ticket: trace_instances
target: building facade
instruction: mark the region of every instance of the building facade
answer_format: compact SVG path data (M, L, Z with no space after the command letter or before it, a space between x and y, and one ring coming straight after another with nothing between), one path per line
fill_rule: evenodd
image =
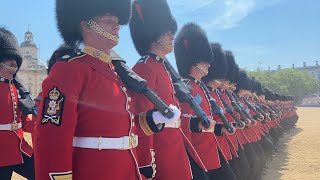
M33 40L33 34L29 31L28 30L25 34L25 38L24 42L21 43L20 48L23 58L23 62L21 67L18 73L18 75L23 82L23 83L33 96L34 97L36 97L41 90L42 86L42 81L46 78L47 74L47 68L45 64L41 62L38 58L38 49L36 45Z
M320 81L320 66L317 60L315 64L316 65L311 66L307 66L307 63L305 62L303 62L303 66L301 67L295 67L294 63L293 65L292 63L292 69L298 69L296 70L306 71L309 75L313 77L317 80ZM279 64L277 70L271 70L275 72L281 70L281 66ZM270 71L270 66L268 70ZM285 69L287 69L286 67Z

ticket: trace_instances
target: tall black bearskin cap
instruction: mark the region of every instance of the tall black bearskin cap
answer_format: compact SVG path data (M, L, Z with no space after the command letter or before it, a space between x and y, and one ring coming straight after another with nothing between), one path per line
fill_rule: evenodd
M15 60L18 66L18 68L20 68L23 60L22 56L19 50L19 47L18 42L16 38L13 33L6 29L2 27L0 27L0 62L11 59Z
M171 31L174 36L177 30L177 23L175 19L172 15L169 7L166 0L137 0L133 2L132 18L129 25L132 39L135 47L138 53L142 56L148 51L149 51L152 43L157 41L161 36L170 31Z
M207 38L205 31L198 25L194 23L189 23L184 25L180 31L175 39L174 44L174 50L176 61L177 67L180 75L184 78L188 77L189 73L191 67L200 62L206 62L211 63L213 60L213 56L210 44Z
M228 68L228 64L226 60L225 53L225 51L224 51L219 43L212 43L210 44L213 56L213 60L211 63L211 65L208 71L208 74L202 79L205 83L206 82L217 79L227 79Z
M55 50L49 60L48 65L47 73L49 74L50 71L53 66L57 61L57 60L61 58L65 55L71 54L81 51L77 48L72 46L65 45L67 44L61 44L59 48Z
M265 87L264 89L266 93L265 94L265 99L268 100L273 100L274 93L273 92L271 89Z
M238 74L236 84L237 82L237 87L235 91L236 93L240 91L241 89L246 90L250 90L250 81L246 73L246 71L241 69Z
M237 83L237 79L239 74L240 69L238 65L236 64L235 63L234 70L234 75L232 76L230 81L232 82L230 83Z
M265 91L260 81L256 80L256 91L255 91L258 96L265 95L266 92Z
M230 50L226 50L225 52L225 56L228 66L228 70L226 79L231 80L229 81L234 82L234 79L237 74L239 70L239 68L236 64L233 53Z
M70 45L77 45L83 41L81 30L81 24L80 26L81 21L88 21L96 17L105 15L110 14L119 18L119 24L122 25L128 24L131 16L131 0L71 0L56 0L56 11L57 25L61 35L65 42Z

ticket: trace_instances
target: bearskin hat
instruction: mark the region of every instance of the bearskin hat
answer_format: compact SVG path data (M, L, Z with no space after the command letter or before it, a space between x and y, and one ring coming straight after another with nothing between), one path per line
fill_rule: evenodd
M6 29L2 27L0 29L0 62L2 62L6 60L13 59L16 61L18 68L20 68L22 64L22 60L23 60L22 56L19 50L20 50L17 39L16 38L13 33Z
M237 87L235 91L238 92L242 89L245 90L250 90L250 81L247 75L245 70L242 69L238 71L240 72L238 73L236 83L237 83Z
M70 0L56 0L56 13L57 23L58 29L61 35L65 42L70 45L77 45L83 41L81 30L81 24L80 26L81 21L87 21L91 20L95 17L102 16L108 14L119 17L119 24L124 25L128 23L130 19L131 15L131 0Z
M132 39L135 47L138 53L143 57L147 51L149 51L152 43L157 41L162 35L170 31L171 31L174 36L177 30L177 23L175 19L172 15L169 7L166 0L137 0L133 2L132 18L129 25Z
M265 87L264 89L265 91L265 99L268 100L273 100L273 96L274 94L272 90L268 88Z
M61 58L65 55L72 54L80 51L80 50L74 47L66 45L67 44L61 44L59 48L54 51L48 62L48 66L47 73L49 74L50 71L53 66L57 61L57 60Z
M184 25L180 31L175 39L174 44L174 50L176 61L177 67L181 77L185 78L188 77L189 73L191 67L200 62L206 62L211 63L213 60L213 56L210 44L207 38L205 31L198 25L194 23L189 23Z
M225 52L225 57L228 64L228 71L227 76L226 78L232 82L234 82L234 79L237 74L238 74L239 68L236 63L235 60L234 56L232 52L233 51L227 50Z
M213 55L213 60L211 63L211 65L208 71L208 75L204 77L203 76L203 81L207 82L216 79L226 79L226 78L228 71L228 64L226 60L225 53L225 51L224 51L219 43L212 43L210 44Z

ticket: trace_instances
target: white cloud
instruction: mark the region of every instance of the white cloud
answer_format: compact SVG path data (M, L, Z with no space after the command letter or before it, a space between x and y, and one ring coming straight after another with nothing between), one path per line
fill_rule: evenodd
M236 26L253 11L254 11L256 4L256 0L224 0L224 10L222 14L217 17L210 23L209 24L219 29L225 29L232 28Z
M196 21L200 23L205 25L205 29L218 30L233 28L239 25L239 23L247 17L253 12L264 8L278 4L281 0L196 0L167 0L175 16L180 20L185 22L188 21Z

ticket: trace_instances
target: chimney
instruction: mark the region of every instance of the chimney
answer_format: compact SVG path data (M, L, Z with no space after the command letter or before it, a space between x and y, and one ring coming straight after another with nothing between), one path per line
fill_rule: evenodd
M292 69L296 68L295 67L293 63L292 65Z
M303 62L303 66L305 69L306 65L306 62Z
M268 71L272 70L271 69L269 65L268 67Z
M281 70L281 65L278 65L278 70Z
M318 61L316 61L316 66L320 66L318 64Z

